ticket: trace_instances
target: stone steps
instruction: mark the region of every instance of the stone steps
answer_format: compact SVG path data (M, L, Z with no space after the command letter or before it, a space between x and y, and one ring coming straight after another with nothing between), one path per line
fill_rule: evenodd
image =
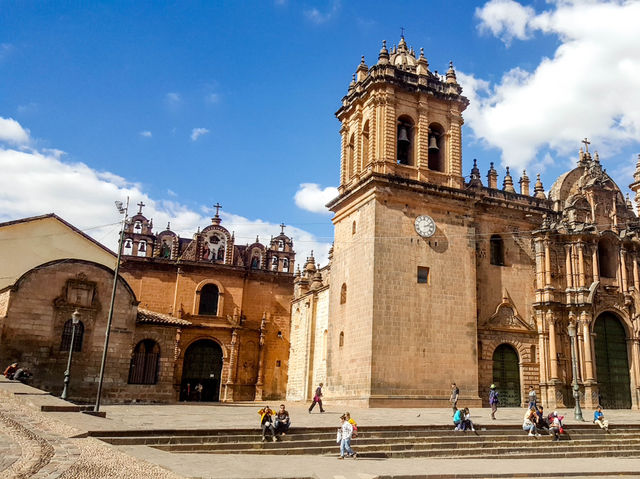
M550 436L530 437L518 426L498 426L483 428L474 432L456 432L445 426L429 427L419 426L379 427L361 428L359 436L352 441L352 446L359 456L375 458L409 458L414 457L494 459L511 458L534 458L563 457L570 458L593 457L640 457L640 425L617 427L608 433L591 424L579 424L567 429L560 442L553 442ZM260 430L254 429L226 430L203 430L111 431L104 433L95 432L88 434L116 446L135 445L146 445L164 451L179 454L193 453L201 454L300 455L336 455L339 449L336 443L336 427L324 428L296 428L276 442L261 442Z

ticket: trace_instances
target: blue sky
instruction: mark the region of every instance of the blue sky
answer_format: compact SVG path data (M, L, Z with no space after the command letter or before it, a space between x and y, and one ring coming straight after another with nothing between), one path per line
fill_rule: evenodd
M473 102L465 114L463 168L467 175L475 157L484 176L491 160L497 164L501 183L505 165L511 165L515 182L524 166L532 180L539 171L546 188L576 160L581 138L590 137L605 166L626 193L640 148L640 10L637 2L561 1L518 2L511 0L436 2L321 1L115 2L0 1L0 189L0 221L54 211L113 248L116 240L118 215L112 201L130 195L133 204L143 199L158 228L171 221L174 229L187 236L209 223L212 203L222 203L224 225L235 231L240 244L280 232L276 225L284 221L294 239L299 261L314 247L322 263L333 234L329 213L321 210L339 182L339 124L334 115L363 53L369 66L375 62L383 39L393 46L404 26L406 41L417 50L423 46L432 70L444 72L452 59L465 93Z

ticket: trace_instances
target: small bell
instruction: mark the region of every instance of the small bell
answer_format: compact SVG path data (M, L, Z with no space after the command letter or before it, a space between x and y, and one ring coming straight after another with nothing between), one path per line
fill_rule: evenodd
M437 151L439 150L439 148L437 144L437 140L435 136L431 135L430 138L429 143L428 150Z
M398 142L401 143L410 143L410 141L408 137L406 127L402 125L401 124L399 131L398 138Z

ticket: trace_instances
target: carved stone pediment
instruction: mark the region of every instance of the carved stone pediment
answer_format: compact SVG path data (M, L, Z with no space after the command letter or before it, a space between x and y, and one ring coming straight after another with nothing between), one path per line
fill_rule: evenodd
M480 329L517 331L526 332L534 332L535 330L533 326L525 321L518 313L517 310L506 293L501 302L497 307L495 313L487 319L478 324Z

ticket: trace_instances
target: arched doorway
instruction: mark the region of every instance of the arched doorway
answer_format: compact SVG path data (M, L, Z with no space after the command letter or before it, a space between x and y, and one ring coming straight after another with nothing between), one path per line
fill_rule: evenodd
M493 382L496 386L499 396L500 405L504 407L520 407L521 403L520 385L519 362L517 353L513 347L507 344L502 344L495 349L493 356Z
M191 344L187 349L184 356L181 386L180 400L185 401L218 401L219 397L223 359L223 355L221 347L215 341L207 339L201 339ZM202 390L198 391L198 384L202 385Z
M595 340L596 372L599 386L600 402L604 408L618 409L631 408L630 377L625 330L619 318L611 313L603 313L598 317L594 326Z

